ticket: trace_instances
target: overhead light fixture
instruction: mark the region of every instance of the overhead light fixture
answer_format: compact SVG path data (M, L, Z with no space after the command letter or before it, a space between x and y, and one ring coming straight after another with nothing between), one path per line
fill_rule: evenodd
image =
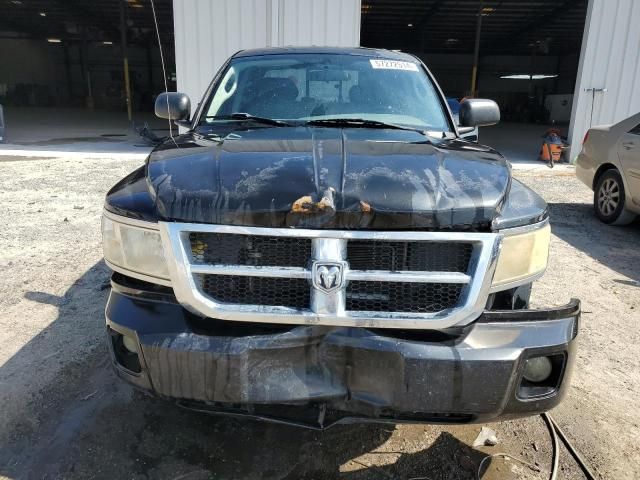
M103 45L113 45L113 42L111 41L103 41L103 43L102 41Z
M502 79L527 80L531 79L534 80L539 80L551 78L555 78L559 75L555 74L536 74L532 75L526 74L513 74L511 75L504 75L499 77Z
M448 38L445 42L450 44L459 42L459 39L455 38Z
M45 17L47 16L46 12L39 12L39 14L41 17Z
M47 42L50 43L61 43L62 41L61 39L57 38L47 38Z
M408 23L407 26L409 27L413 27L413 24L412 23Z
M22 1L20 0L12 0L11 4L12 2L15 5L22 5Z

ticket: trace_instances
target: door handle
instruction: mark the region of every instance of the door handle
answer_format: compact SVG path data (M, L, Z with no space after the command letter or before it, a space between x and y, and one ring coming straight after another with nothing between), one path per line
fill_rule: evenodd
M634 142L625 142L621 144L625 149L629 150L633 148L634 148L635 145Z

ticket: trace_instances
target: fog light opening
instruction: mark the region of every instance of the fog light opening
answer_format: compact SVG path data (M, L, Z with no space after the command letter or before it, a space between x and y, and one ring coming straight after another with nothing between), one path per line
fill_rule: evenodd
M543 355L533 356L525 359L521 375L522 375L517 395L520 400L527 400L544 397L555 394L558 390L563 376L567 359L566 353L554 353L550 355Z
M543 382L549 378L553 369L552 363L549 357L534 357L526 360L523 376L527 381L534 383L539 383Z
M133 337L127 336L113 330L109 329L112 347L115 360L119 366L135 374L141 373L142 371L137 342Z
M138 349L137 348L137 343L133 338L126 335L123 335L122 340L123 345L125 349L131 353L133 353L137 354Z

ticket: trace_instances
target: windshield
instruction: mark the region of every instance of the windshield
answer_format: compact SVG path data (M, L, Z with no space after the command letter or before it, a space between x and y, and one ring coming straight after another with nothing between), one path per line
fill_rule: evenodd
M359 119L403 125L424 129L449 132L451 128L436 89L421 65L415 62L390 60L353 55L329 54L280 54L274 55L239 58L232 60L205 106L200 124L214 124L221 121L230 121L230 114L246 113L254 116L297 123L327 119Z

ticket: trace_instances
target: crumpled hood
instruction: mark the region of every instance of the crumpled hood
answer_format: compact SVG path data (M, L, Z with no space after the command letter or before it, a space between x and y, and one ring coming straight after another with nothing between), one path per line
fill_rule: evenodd
M510 169L505 159L490 148L457 140L443 140L432 144L420 133L398 130L279 127L237 131L218 141L195 134L187 134L165 143L150 155L147 170L148 180L160 220L251 226L348 229L400 229L487 228L499 212L510 186Z

